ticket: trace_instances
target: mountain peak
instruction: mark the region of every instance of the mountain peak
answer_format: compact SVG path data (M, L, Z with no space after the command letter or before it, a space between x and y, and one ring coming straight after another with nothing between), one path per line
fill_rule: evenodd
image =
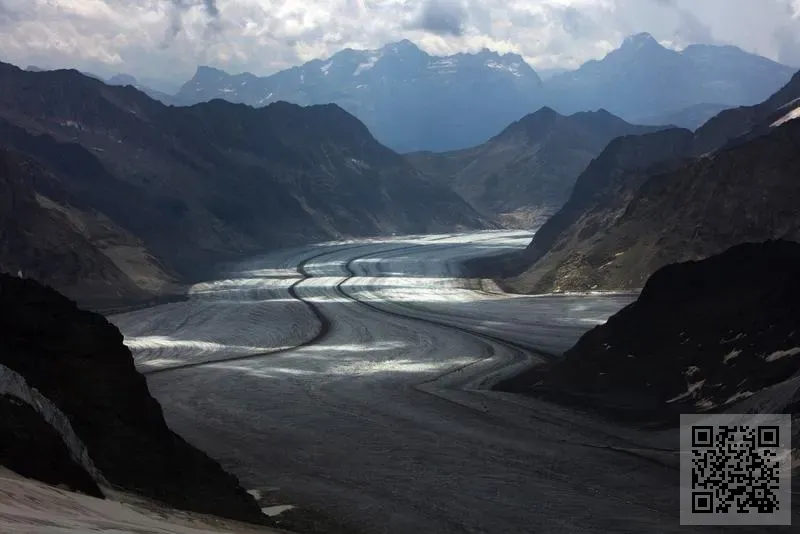
M627 36L619 49L632 49L637 50L646 47L657 46L661 46L655 38L650 33L645 32Z
M127 74L121 73L115 75L107 80L108 85L118 85L123 86L130 85L135 86L139 83L136 78Z
M417 45L411 41L407 39L403 39L403 40L396 42L386 44L382 49L383 51L399 53L403 52L412 51L421 51Z
M227 72L210 66L198 65L194 78L197 79L217 79L229 76Z

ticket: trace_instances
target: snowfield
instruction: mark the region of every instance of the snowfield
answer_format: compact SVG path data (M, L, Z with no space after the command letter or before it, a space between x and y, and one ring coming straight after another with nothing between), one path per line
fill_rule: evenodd
M253 526L242 523L168 509L142 500L138 498L117 493L110 496L115 500L103 500L75 493L21 477L0 467L0 532L7 534L58 534L100 532L111 534L134 533L163 534L277 534L283 531Z

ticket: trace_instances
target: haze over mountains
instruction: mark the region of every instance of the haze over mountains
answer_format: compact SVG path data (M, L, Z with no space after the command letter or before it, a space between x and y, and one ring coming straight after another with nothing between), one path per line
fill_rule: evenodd
M215 69L200 67L193 79L186 83L175 97L175 103L190 104L218 98L260 106L283 99L303 105L334 102L361 119L379 141L400 152L419 150L445 150L478 144L523 115L536 109L536 98L541 89L541 79L519 54L500 55L487 49L477 54L459 54L447 57L430 56L407 39L376 50L342 50L327 60L315 60L261 79L248 73L232 76Z
M343 50L324 60L319 59L262 78L248 73L232 75L214 68L201 67L175 96L153 95L170 104L187 105L218 98L259 107L281 99L303 105L334 102L363 121L379 141L399 152L442 151L473 147L500 133L507 125L546 105L563 114L604 109L632 123L663 124L694 128L724 108L759 103L787 82L795 70L732 46L693 45L680 52L666 48L648 34L638 34L627 38L619 48L600 60L588 62L575 71L548 73L545 83L519 54L501 55L490 51L441 57L428 55L407 39L375 50Z
M566 113L602 107L632 122L657 116L671 116L697 105L717 104L730 107L755 104L764 100L786 83L796 70L732 46L692 45L681 51L665 48L646 32L627 38L619 48L600 60L588 62L575 71L555 76L545 85L545 101L557 110Z
M422 152L407 155L407 159L427 176L453 189L478 210L490 216L499 216L510 225L531 226L531 218L540 213L557 210L565 202L576 179L593 158L597 156L612 139L622 136L652 132L664 127L639 126L630 124L604 110L578 113L565 117L552 109L545 107L511 124L498 135L477 147L444 153Z

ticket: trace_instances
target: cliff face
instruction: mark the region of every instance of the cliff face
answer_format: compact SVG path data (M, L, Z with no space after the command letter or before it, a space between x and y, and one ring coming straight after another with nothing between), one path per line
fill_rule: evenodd
M96 482L72 457L61 436L32 406L14 396L8 395L0 395L0 464L26 477L40 480L52 485L63 485L75 491L102 498L103 494Z
M100 315L78 309L74 303L56 292L33 281L0 274L0 364L25 378L27 384L53 403L68 419L75 434L85 447L95 467L111 485L152 498L178 508L252 522L264 522L259 507L233 476L224 472L219 464L172 432L166 425L160 405L149 393L144 377L135 370L132 358L118 330ZM25 433L37 431L36 422L29 411L5 400L2 408L15 417L2 430L17 437L17 448L26 440ZM73 486L85 483L78 474L62 474L69 466L42 473L41 458L32 455L27 459L28 465L16 455L11 467L46 481L50 478L72 481ZM22 421L14 428L13 421Z
M678 414L724 409L746 399L757 398L762 410L795 413L800 405L800 391L787 380L800 374L800 244L786 241L773 241L757 244L742 244L705 260L669 265L659 270L649 279L638 300L586 334L566 353L562 361L532 370L502 384L499 388L545 396L628 419L676 421Z

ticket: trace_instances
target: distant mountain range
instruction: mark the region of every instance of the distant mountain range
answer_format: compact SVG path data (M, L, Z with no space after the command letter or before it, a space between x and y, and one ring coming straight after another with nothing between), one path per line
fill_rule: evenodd
M544 101L563 114L601 107L634 123L654 117L675 114L699 104L716 104L730 107L755 104L764 100L789 81L796 70L732 46L692 45L680 52L663 47L650 35L645 33L628 37L619 48L600 60L588 62L575 71L554 76L545 86Z
M194 77L175 95L161 94L131 83L168 104L189 105L217 98L258 107L280 100L306 105L336 103L363 121L379 141L399 152L426 151L440 152L477 146L498 134L508 125L546 105L563 114L604 109L634 124L668 124L693 129L724 108L759 103L787 82L794 72L791 68L732 46L693 45L680 52L665 48L647 33L628 37L619 48L600 60L590 61L574 71L550 70L542 78L518 55L482 51L475 54L459 54L441 57L431 56L406 39L375 50L342 50L328 59L319 59L262 78L249 73L233 75L211 67L199 67Z
M406 39L377 50L342 50L327 60L317 60L262 78L247 73L233 76L216 69L201 66L192 80L186 83L174 98L180 104L191 104L217 98L259 106L282 100L303 104L335 103L364 121L379 141L400 152L428 149L440 151L479 144L499 132L510 123L535 110L542 81L521 56L514 54L501 55L487 50L474 54L461 54L445 57L430 56Z
M543 108L511 124L498 135L478 147L443 153L423 152L406 155L407 159L422 172L436 181L452 188L476 208L489 216L500 216L511 226L530 227L531 219L541 213L555 211L565 202L578 176L612 139L622 136L652 132L663 127L633 125L603 110L563 116L550 108Z
M21 272L51 285L86 304L145 298L172 290L175 280L190 280L218 261L282 245L344 236L428 232L487 227L491 225L454 192L423 177L399 155L377 142L362 123L336 105L303 107L279 101L259 110L218 100L190 107L167 107L132 87L111 86L74 71L27 72L0 62L0 149L0 188L4 193L0 206L3 234L0 269L14 273Z

